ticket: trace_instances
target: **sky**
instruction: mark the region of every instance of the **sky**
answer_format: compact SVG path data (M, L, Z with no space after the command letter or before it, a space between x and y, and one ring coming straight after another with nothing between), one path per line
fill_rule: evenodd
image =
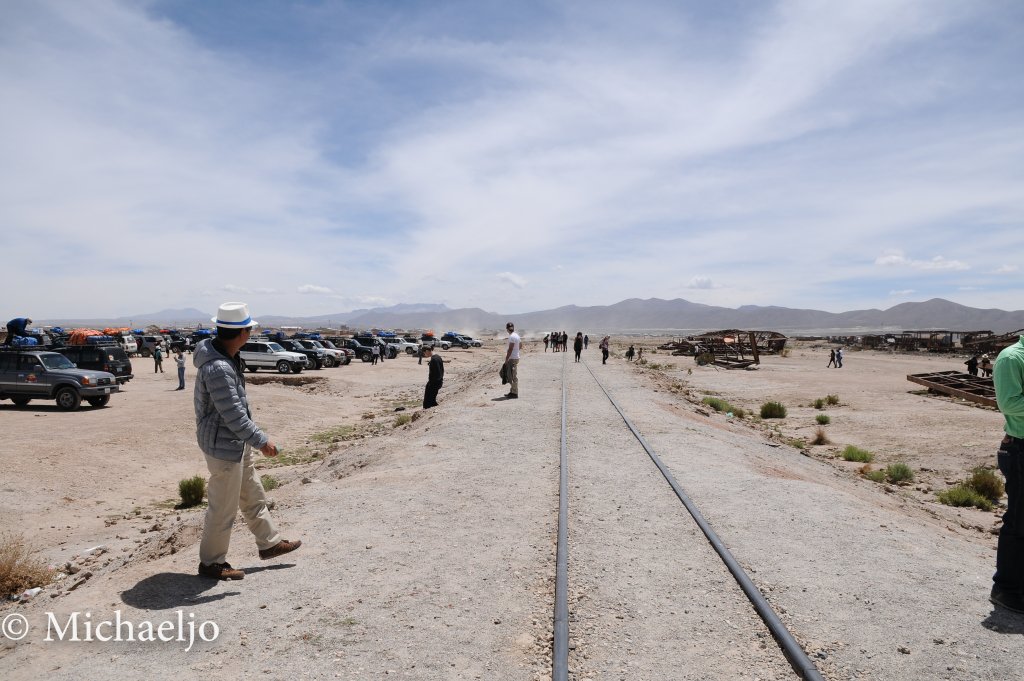
M444 1L335 2L244 0L5 0L0 33L0 251L4 278L0 314L38 319L112 317L188 307L212 312L225 300L247 301L254 315L306 316L403 303L435 303L505 313L614 303L627 298L681 298L713 306L774 305L839 312L941 297L978 308L1024 309L1024 4L1015 0L701 1Z

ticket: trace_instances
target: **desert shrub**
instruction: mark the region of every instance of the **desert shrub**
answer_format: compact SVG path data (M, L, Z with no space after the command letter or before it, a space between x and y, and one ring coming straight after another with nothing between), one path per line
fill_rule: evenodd
M801 439L796 438L788 440L787 444L801 451L806 449L806 443Z
M992 502L964 483L962 483L937 494L938 500L943 504L956 507L968 507L973 506L985 511L991 510L993 506Z
M852 445L848 445L841 453L842 458L847 461L853 461L867 463L873 461L873 453L869 451L862 449Z
M872 481L877 482L883 482L886 477L886 472L883 470L867 470L862 473L864 477Z
M0 537L0 594L5 600L8 595L19 593L26 589L46 585L51 579L51 572L44 561L32 556L21 535L5 534Z
M973 469L971 477L967 479L964 484L968 486L987 499L992 502L998 502L1002 497L1005 491L1005 486L1002 479L993 470L982 467Z
M763 418L785 418L787 413L785 406L778 402L765 402L760 409L760 416Z
M731 405L725 400L715 397L706 397L701 401L705 404L709 406L716 411L731 411Z
M791 349L789 348L783 348L780 353L779 353L781 357L785 358L789 357L791 353Z
M201 504L206 490L206 482L204 477L198 475L191 478L181 479L178 486L181 499L180 508L188 508Z
M820 410L824 409L825 405L825 398L818 398L814 400L813 405L814 408Z
M902 462L896 462L889 465L885 470L885 476L891 483L912 482L914 478L913 470L906 464Z
M733 407L732 410L733 415L738 418L744 418L747 412L743 408L737 407Z
M830 394L831 395L827 395L825 399L827 404L833 406L839 404L839 399L838 395L834 395Z
M830 423L830 417L826 414L816 414L815 421L820 425L826 425Z
M831 442L823 428L818 427L815 432L815 436L811 441L812 444L817 445L821 445L830 444Z
M265 491L270 491L280 487L281 483L277 479L271 475L267 474L263 474L261 477L261 482L263 487Z
M396 428L407 424L411 422L412 418L410 414L404 413L397 416L392 427Z

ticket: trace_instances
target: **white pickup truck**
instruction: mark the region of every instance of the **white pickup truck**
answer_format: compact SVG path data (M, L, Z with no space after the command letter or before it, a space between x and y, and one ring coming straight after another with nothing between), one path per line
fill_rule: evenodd
M247 371L254 372L261 368L275 369L281 373L300 373L307 365L307 358L303 354L286 350L276 342L266 341L251 341L244 344L239 353Z

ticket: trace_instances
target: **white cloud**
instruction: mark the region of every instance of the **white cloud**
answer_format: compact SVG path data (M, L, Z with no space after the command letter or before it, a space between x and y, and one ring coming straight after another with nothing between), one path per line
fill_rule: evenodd
M501 272L496 275L498 280L512 285L513 286L518 289L522 289L526 287L527 283L526 279L520 276L510 272Z
M1004 274L1016 272L1019 268L1015 265L1004 264L991 271L992 274Z
M686 286L686 288L693 289L712 289L717 287L709 277L703 276L694 276Z
M233 284L225 284L222 288L223 291L231 293L250 294L254 291L249 288Z
M965 270L970 269L970 266L958 260L948 260L942 256L936 256L929 260L916 260L907 258L901 253L894 253L886 255L880 256L875 260L875 264L881 266L903 266L919 270Z
M906 297L911 295L917 292L913 289L905 289L903 290L893 290L889 291L889 296L894 297Z
M309 284L298 286L297 292L301 294L331 294L333 290L327 287Z

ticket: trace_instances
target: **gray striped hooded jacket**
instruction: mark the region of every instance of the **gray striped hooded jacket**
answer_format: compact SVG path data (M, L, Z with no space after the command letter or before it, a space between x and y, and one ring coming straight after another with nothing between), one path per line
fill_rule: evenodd
M269 438L252 420L247 400L244 377L238 365L214 346L212 340L208 339L201 342L194 352L193 363L197 370L194 393L197 441L203 452L214 458L231 461L241 461L246 443L257 449L265 445Z

